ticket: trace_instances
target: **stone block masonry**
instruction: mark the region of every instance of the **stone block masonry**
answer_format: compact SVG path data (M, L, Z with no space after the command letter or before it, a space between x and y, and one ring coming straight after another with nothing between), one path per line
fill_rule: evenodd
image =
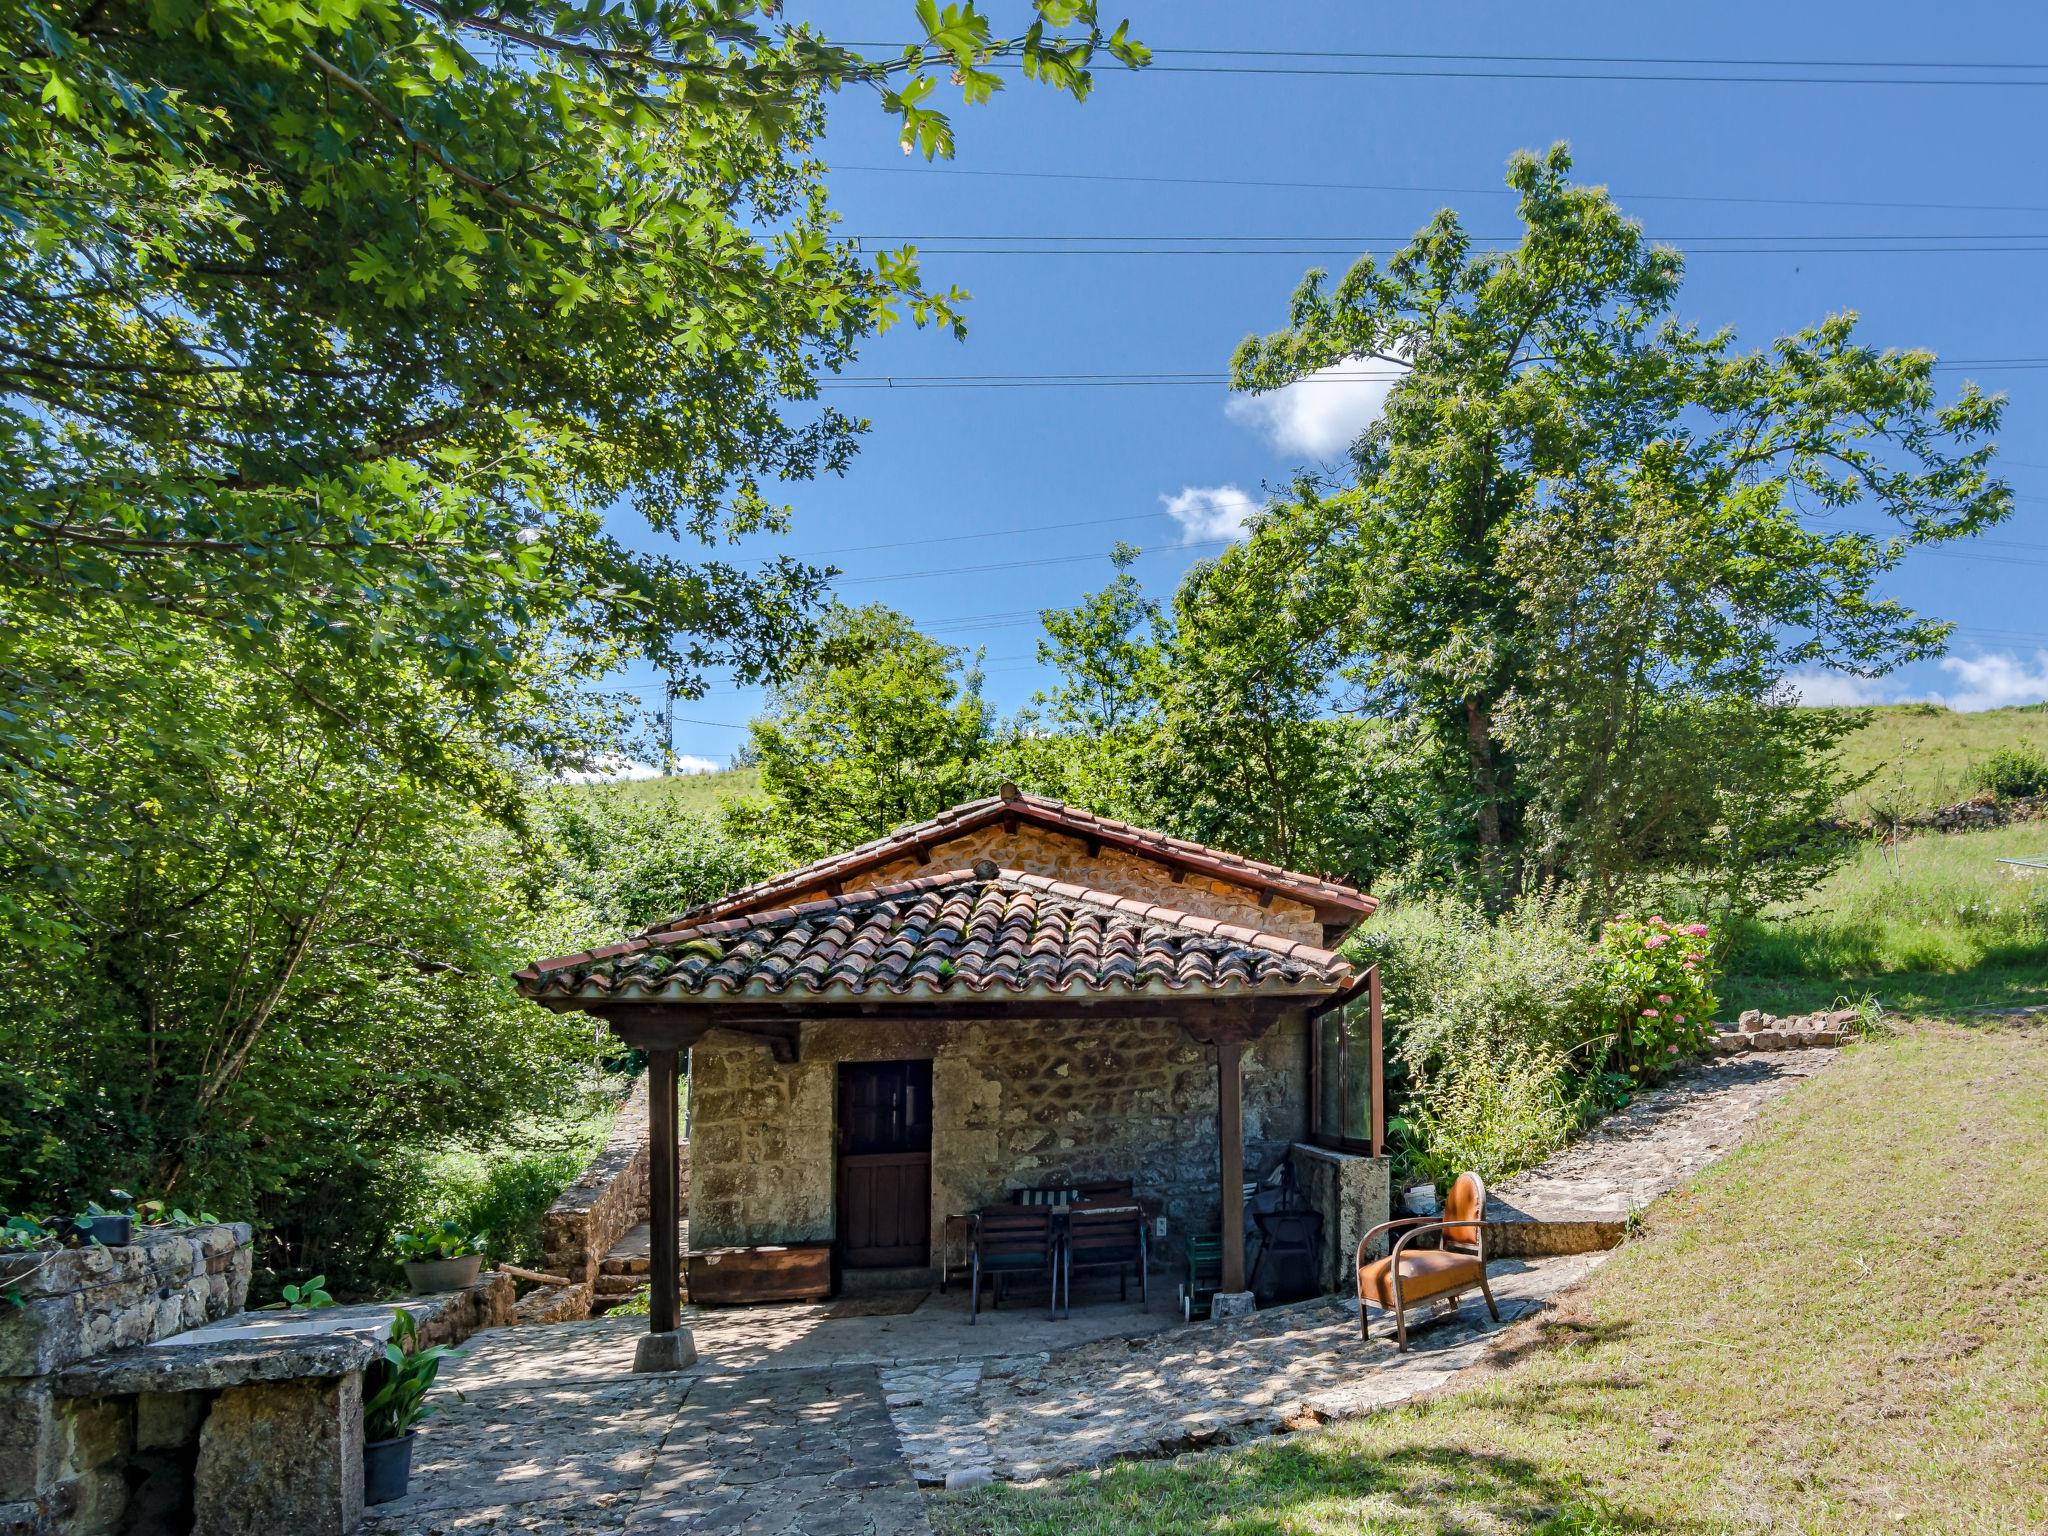
M1187 1231L1214 1232L1219 1210L1215 1052L1187 1038L1164 1008L1158 1018L1089 1020L1079 1007L1071 1019L819 1021L806 1027L801 1061L782 1065L756 1045L723 1045L715 1035L691 1052L690 1104L693 1156L692 1247L826 1240L834 1236L836 1081L839 1062L929 1058L933 1060L932 1232L939 1234L944 1216L999 1201L1011 1187L1127 1177L1169 1228L1161 1258L1170 1260ZM1268 1173L1305 1132L1306 1029L1298 1015L1277 1025L1247 1051L1243 1070L1246 1177Z
M648 1219L649 1181L648 1092L644 1073L623 1103L607 1139L607 1146L544 1214L542 1228L545 1269L583 1285L586 1298L594 1292L602 1261L630 1229ZM680 1198L687 1212L690 1189L690 1154L687 1142L679 1150Z
M51 1384L54 1373L108 1351L148 1344L238 1312L245 1302L251 1275L250 1229L245 1223L172 1229L140 1228L131 1246L22 1253L0 1258L0 1287L22 1304L0 1303L0 1532L114 1530L128 1499L123 1467L136 1441L134 1404L58 1396Z

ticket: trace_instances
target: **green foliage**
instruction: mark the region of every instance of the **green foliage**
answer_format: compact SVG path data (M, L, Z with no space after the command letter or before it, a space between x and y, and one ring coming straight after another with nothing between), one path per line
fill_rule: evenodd
M1469 1169L1490 1182L1538 1162L1569 1141L1583 1118L1566 1057L1544 1049L1507 1045L1482 1036L1414 1081L1405 1116L1402 1148L1409 1173L1443 1187Z
M1705 923L1672 924L1660 916L1638 918L1624 913L1605 922L1593 948L1594 968L1603 985L1608 1016L1616 1042L1615 1059L1640 1078L1658 1075L1679 1057L1695 1054L1713 1034L1712 1022L1718 1003L1713 988L1717 965L1710 928Z
M325 1275L315 1275L301 1284L286 1284L281 1287L280 1295L286 1310L317 1310L335 1305L334 1299L325 1288L326 1280Z
M928 639L897 611L874 605L828 610L815 642L794 658L788 678L772 692L770 712L752 723L749 748L767 801L727 813L735 833L752 846L782 846L794 860L851 847L971 797L987 773L982 763L993 724L980 693L980 673L959 650Z
M1384 266L1365 257L1333 288L1312 272L1293 296L1289 328L1239 347L1235 386L1252 392L1281 388L1329 365L1365 362L1402 372L1381 417L1354 445L1348 484L1302 479L1218 565L1289 574L1284 594L1248 581L1239 601L1282 604L1286 629L1339 655L1366 708L1423 725L1442 797L1464 827L1467 866L1496 907L1528 878L1580 881L1601 908L1638 875L1663 870L1824 868L1828 851L1801 845L1797 824L1841 792L1828 726L1775 706L1788 668L1824 664L1870 676L1939 651L1946 630L1877 591L1911 549L1973 535L2010 515L2012 494L1989 470L2003 403L1968 386L1949 404L1937 401L1930 352L1880 352L1855 340L1853 315L1837 315L1754 354L1675 318L1682 258L1647 241L1601 189L1570 185L1564 148L1510 163L1525 233L1512 251L1482 250L1448 211ZM1889 537L1812 526L1803 512L1856 508L1893 520ZM1736 902L1749 887L1729 878L1721 894Z
M402 1305L393 1312L391 1328L381 1358L372 1362L363 1375L363 1437L368 1443L389 1440L411 1433L421 1421L438 1410L422 1401L434 1383L442 1360L461 1357L463 1351L445 1346L420 1347L416 1322Z
M2002 798L2015 798L2048 794L2048 753L2027 742L1995 751L1975 767L1974 779L1980 789Z
M547 1209L602 1148L616 1108L607 1095L603 1109L563 1121L542 1121L518 1127L515 1132L479 1147L440 1152L427 1161L405 1199L402 1215L408 1226L431 1226L450 1221L462 1231L479 1234L485 1249L502 1261L536 1268L542 1259L542 1220Z
M397 1231L392 1236L392 1248L402 1261L426 1261L452 1259L483 1254L486 1248L481 1237L469 1231L462 1223L450 1218L429 1226Z
M951 152L952 127L929 98L942 75L957 75L967 102L989 97L993 56L1018 56L1031 80L1082 97L1098 51L1131 68L1147 57L1122 27L1099 27L1092 0L1037 0L1011 38L971 8L916 6L917 44L869 61L752 0L595 7L553 0L488 13L383 0L310 8L285 0L119 0L84 12L10 6L0 27L0 247L11 279L0 299L0 583L35 620L62 625L78 610L189 617L254 666L291 668L343 730L434 755L361 690L393 666L432 674L517 740L519 672L550 646L635 651L695 690L707 665L768 668L817 598L824 572L793 561L688 564L605 531L605 509L629 501L656 533L707 537L779 523L767 485L845 469L863 424L815 403L816 382L897 317L958 329L960 292L927 289L913 248L869 254L835 238L816 148L827 92L865 83L926 155ZM64 668L37 642L7 644L0 758L35 774L63 738Z
M535 870L582 909L590 943L606 941L685 911L765 877L789 862L777 839L740 836L712 814L691 810L671 799L633 799L607 789L554 788L542 797L535 820L542 838Z

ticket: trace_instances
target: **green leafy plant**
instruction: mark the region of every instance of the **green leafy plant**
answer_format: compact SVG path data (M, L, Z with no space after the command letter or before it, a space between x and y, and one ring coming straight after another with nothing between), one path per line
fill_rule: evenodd
M2029 743L2023 742L1994 752L1975 767L1973 778L1978 788L2001 798L2013 798L2048 794L2048 755Z
M1613 1030L1615 1059L1638 1078L1653 1077L1704 1046L1713 1033L1711 1020L1719 1003L1712 989L1716 966L1713 938L1706 923L1672 924L1661 916L1637 917L1625 914L1607 920L1593 946L1596 973L1601 977Z
M50 1224L30 1213L9 1214L0 1226L0 1256L33 1252L54 1244L60 1235ZM56 1257L58 1251L53 1248L51 1252L39 1263L22 1272L10 1275L0 1285L0 1299L17 1308L27 1305L19 1290L20 1283L39 1271Z
M371 1442L394 1439L411 1433L419 1423L437 1410L422 1402L445 1358L459 1358L462 1351L445 1346L420 1347L416 1321L402 1307L395 1312L381 1360L373 1361L365 1373L363 1410L364 1438Z
M181 1207L170 1206L163 1199L152 1199L136 1203L133 1214L148 1225L170 1227L188 1227L219 1224L219 1217L208 1211L189 1212Z
M334 1298L324 1289L326 1279L325 1275L315 1275L302 1284L285 1284L279 1292L287 1310L315 1310L336 1305Z
M446 1219L438 1223L399 1231L393 1236L393 1246L402 1260L416 1262L453 1259L482 1254L485 1250L481 1239L454 1219Z

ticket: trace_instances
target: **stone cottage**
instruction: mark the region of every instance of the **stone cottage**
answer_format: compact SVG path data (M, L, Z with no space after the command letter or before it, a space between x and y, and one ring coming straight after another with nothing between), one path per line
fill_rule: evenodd
M835 1271L941 1264L948 1218L1003 1198L1014 1187L1124 1178L1132 1180L1168 1250L1191 1232L1223 1235L1226 1291L1243 1289L1242 1188L1296 1154L1306 1188L1329 1203L1329 1246L1385 1204L1376 975L1357 973L1334 947L1376 904L1355 889L1005 789L662 923L629 940L531 966L517 976L524 994L552 1008L591 1011L648 1056L652 1089L655 1331L674 1327L674 1191L660 1188L675 1134L679 1053L688 1052L692 1249L828 1244Z

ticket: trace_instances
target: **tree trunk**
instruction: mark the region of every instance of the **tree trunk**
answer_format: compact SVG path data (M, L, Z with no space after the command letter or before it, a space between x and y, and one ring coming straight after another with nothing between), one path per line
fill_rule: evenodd
M1480 849L1480 867L1485 905L1489 912L1498 912L1504 904L1507 891L1504 836L1497 745L1491 734L1491 704L1469 698L1465 705L1467 747L1474 785L1480 797L1477 832Z

